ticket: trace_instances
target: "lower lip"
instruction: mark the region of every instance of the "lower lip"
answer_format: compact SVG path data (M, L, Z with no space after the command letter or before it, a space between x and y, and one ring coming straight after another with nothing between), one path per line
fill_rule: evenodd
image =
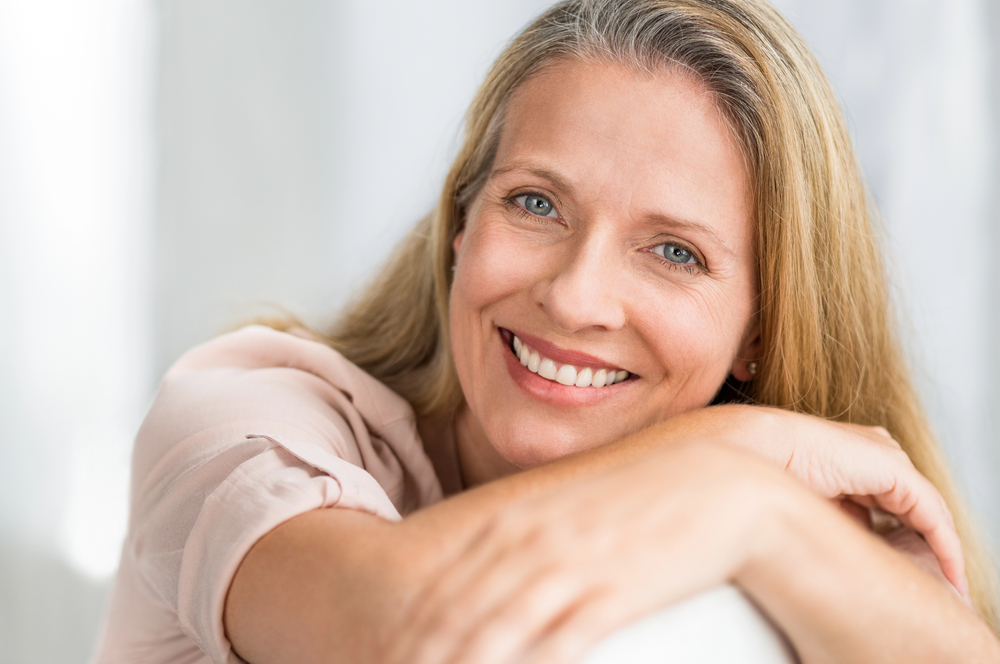
M511 377L518 386L535 398L555 405L572 407L594 405L616 397L635 380L631 380L602 388L568 386L544 378L532 372L522 365L505 340L503 335L498 333L497 337Z

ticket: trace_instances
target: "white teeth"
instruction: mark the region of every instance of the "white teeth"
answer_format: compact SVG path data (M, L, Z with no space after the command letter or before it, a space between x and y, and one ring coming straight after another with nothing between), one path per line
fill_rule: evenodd
M607 373L606 369L601 369L594 373L592 380L592 386L597 388L604 387L606 383Z
M541 361L540 357L537 352L532 352L529 357L528 361L527 368L534 373L538 373Z
M556 374L555 380L561 384L569 386L571 385L575 385L577 378L577 370L571 365L566 364L561 367Z
M512 347L521 364L533 372L545 378L567 386L586 387L591 386L597 388L608 386L621 382L629 378L631 374L625 370L602 369L594 370L588 366L578 370L574 365L566 364L559 366L553 360L543 357L537 352L531 350L515 335L513 339Z

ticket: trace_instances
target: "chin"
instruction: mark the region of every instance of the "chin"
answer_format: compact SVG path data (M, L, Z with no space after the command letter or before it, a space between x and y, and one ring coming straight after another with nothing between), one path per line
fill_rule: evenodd
M533 426L523 425L512 430L510 426L500 427L496 434L488 436L495 450L508 462L521 469L528 469L548 463L569 455L602 446L611 441L595 437L593 432L582 433L564 430L557 425L543 425Z

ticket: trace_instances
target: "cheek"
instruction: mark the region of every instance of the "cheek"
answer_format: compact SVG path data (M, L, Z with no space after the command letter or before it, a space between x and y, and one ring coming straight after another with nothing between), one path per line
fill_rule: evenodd
M487 220L478 220L473 229L464 239L462 250L457 266L455 288L466 314L471 314L518 293L530 293L531 286L539 277L539 267L545 265L544 252L522 241L515 233Z
M632 319L661 362L671 382L677 387L681 386L679 396L690 396L692 403L708 402L728 374L740 344L749 314L749 308L742 295L742 289L728 288L723 284L712 284L707 286L687 288L673 287L653 293L639 293L640 307ZM654 306L641 306L642 301L655 302Z
M531 285L537 277L532 271L532 266L539 264L537 257L525 248L515 235L484 219L476 219L464 237L456 265L456 272L450 299L450 323L453 354L457 371L468 399L477 389L475 378L486 373L484 368L473 369L482 360L484 346L492 341L494 312L501 308L509 308L510 303L530 297Z

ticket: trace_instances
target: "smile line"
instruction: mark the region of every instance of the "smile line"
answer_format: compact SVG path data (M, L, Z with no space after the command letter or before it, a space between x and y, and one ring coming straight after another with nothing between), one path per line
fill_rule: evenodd
M613 368L575 365L567 363L559 364L530 347L515 334L505 330L511 338L507 346L525 368L543 378L566 386L602 388L629 380L632 375L627 371Z

